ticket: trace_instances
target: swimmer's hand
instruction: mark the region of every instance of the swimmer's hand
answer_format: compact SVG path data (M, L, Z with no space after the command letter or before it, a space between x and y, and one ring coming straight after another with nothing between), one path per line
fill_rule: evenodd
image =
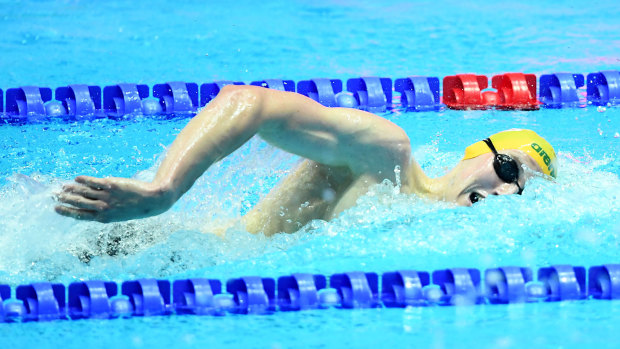
M61 215L81 220L88 220L106 223L149 217L165 212L174 202L165 191L158 189L154 184L125 178L98 178L86 176L77 176L74 183L63 186L62 191L55 196L61 204L55 207L55 211Z

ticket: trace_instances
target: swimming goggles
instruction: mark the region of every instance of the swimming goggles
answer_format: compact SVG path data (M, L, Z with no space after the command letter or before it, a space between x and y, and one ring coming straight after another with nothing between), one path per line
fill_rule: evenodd
M486 143L493 153L495 157L494 158L493 165L496 173L500 179L507 183L513 183L517 185L518 190L517 194L521 195L524 189L519 185L518 181L519 175L519 167L514 159L510 156L506 154L499 154L493 144L490 138L482 140Z

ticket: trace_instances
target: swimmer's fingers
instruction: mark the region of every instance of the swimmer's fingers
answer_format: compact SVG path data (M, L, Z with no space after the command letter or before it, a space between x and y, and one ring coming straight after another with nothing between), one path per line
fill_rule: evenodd
M82 196L68 193L61 193L57 195L58 201L62 203L71 205L77 208L82 209L93 211L101 211L106 209L109 207L108 204L103 201L90 199Z
M109 198L109 192L102 190L97 190L85 185L77 184L67 184L63 186L63 193L67 193L80 195L86 198L98 200L104 200Z
M57 205L55 208L55 210L58 214L80 220L97 220L96 212L87 210L79 209L67 206Z
M109 180L104 178L99 178L87 176L79 176L75 178L76 182L90 187L96 190L109 190L111 189L111 185Z

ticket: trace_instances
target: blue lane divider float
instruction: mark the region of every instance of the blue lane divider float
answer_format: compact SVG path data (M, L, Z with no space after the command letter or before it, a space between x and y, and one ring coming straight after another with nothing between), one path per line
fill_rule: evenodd
M24 320L29 321L46 321L66 318L66 307L65 286L61 284L54 284L46 282L41 282L28 285L17 286L16 295L17 300L21 301L25 308Z
M0 285L0 319L11 318L8 316L6 316L12 312L5 302L9 300L11 296L11 290L9 285L1 284ZM22 311L18 316L21 314L25 313Z
M175 82L168 82L164 84L157 84L153 86L153 97L158 99L162 112L167 114L180 113L191 113L197 110L199 101L198 86L196 83Z
M122 294L128 297L133 309L133 315L140 316L167 315L172 312L171 301L170 282L167 280L144 279L133 281L127 281L122 284Z
M426 272L421 272L406 270L384 273L382 276L382 287L381 300L386 307L401 307L426 305L427 300L424 295L423 289L430 284L430 275Z
M3 319L6 322L11 322L15 319L20 320L25 319L26 311L22 301L11 299L11 290L9 285L0 285L0 323Z
M110 298L116 295L118 287L116 283L103 281L94 280L92 281L77 282L69 285L68 294L68 301L69 315L72 319L89 318L110 318L113 314Z
M222 316L229 314L268 314L278 311L296 311L334 307L343 309L387 307L472 305L477 304L502 304L546 301L550 302L591 299L620 300L620 263L592 267L587 271L581 266L557 265L538 269L538 281L533 280L533 271L529 268L511 266L487 269L484 274L484 288L479 269L457 268L437 270L430 274L424 271L402 270L379 274L357 271L333 274L329 277L318 274L293 274L276 279L253 276L229 279L226 283L226 293L222 293L222 284L219 280L202 278L176 280L171 284L168 280L142 279L123 282L119 296L117 283L104 281L87 281L71 283L67 298L65 285L43 282L17 286L15 298L11 298L11 288L0 284L0 322L41 321L94 318L111 319L120 317L183 314Z
M314 100L327 107L336 107L340 106L337 101L337 96L342 90L342 81L337 79L315 78L315 79L299 81L297 84L297 92Z
M338 291L341 301L342 308L368 308L379 307L381 304L379 300L379 294L378 275L375 273L365 273L358 271L332 275L330 279L330 286Z
M602 71L595 73L588 74L587 79L587 99L593 104L599 106L616 105L620 105L620 71Z
M412 77L397 79L395 82L395 91L401 93L401 101L402 107L409 111L426 111L439 110L441 106L440 95L440 85L438 77L410 76Z
M255 276L250 276L229 280L226 284L226 289L228 293L233 294L235 305L231 312L239 314L262 314L276 311L276 284L274 279L268 278L263 278Z
M52 89L45 87L27 86L23 86L18 88L11 88L6 91L6 112L10 119L15 119L21 121L35 122L44 119L47 114L45 103L52 100Z
M173 283L173 307L178 314L213 315L215 315L219 307L214 296L221 294L221 282L218 280L202 278L194 278L192 279L178 280Z
M56 101L60 102L62 107L61 115L66 115L77 120L82 119L91 119L105 116L102 111L102 103L101 88L98 86L92 86L77 84L56 88L55 97Z
M346 81L347 90L343 91L343 80L319 78L299 81L296 86L294 80L269 79L254 81L249 84L285 91L303 94L328 107L342 107L357 108L377 113L393 109L399 103L393 103L393 92L400 93L400 106L409 111L436 111L446 106L452 109L516 109L537 110L539 103L548 108L570 108L587 106L580 98L581 90L585 83L582 74L564 73L545 74L540 76L539 101L535 99L536 85L535 76L531 74L507 73L493 77L493 85L498 91L483 91L488 85L488 77L483 75L465 74L443 77L443 97L440 96L440 78L416 76L395 79L393 87L391 78L379 77L367 77L353 78ZM243 82L225 81L216 81L199 85L195 83L173 82L153 85L152 90L145 84L125 83L103 87L77 84L56 88L54 99L50 88L34 86L11 88L5 91L6 104L0 89L0 119L6 122L34 122L60 117L71 120L88 120L101 117L122 118L138 114L146 115L167 114L193 114L212 100L228 84L243 85ZM587 74L587 103L598 106L620 106L620 70L610 70ZM526 82L527 89L522 86Z
M500 268L494 268L486 270L485 275L485 293L492 304L521 303L528 300L528 293L525 285L533 280L532 272L530 268L511 267L504 267Z
M297 273L290 276L285 276L278 278L278 290L277 297L280 310L289 311L315 309L320 306L319 291L326 288L327 283L325 275L316 275L301 273Z
M550 108L578 107L580 103L580 99L578 93L578 89L584 86L584 78L582 74L560 73L553 74L545 74L540 77L540 83L539 98L545 107Z
M295 82L292 80L270 79L266 79L264 80L251 82L250 85L257 86L283 91L291 92L295 92Z
M9 285L1 284L0 285L0 302L2 302L5 300L10 298L10 294L11 290Z
M388 78L370 77L361 77L347 80L347 90L352 93L356 100L358 108L371 112L376 113L384 112L392 107L392 80Z
M588 284L589 286L589 294L598 299L620 299L620 265L608 264L607 265L591 267L588 272L589 278Z
M433 272L433 282L439 286L444 295L440 299L443 305L481 304L484 301L480 289L480 284L481 280L480 273L477 269L457 268L441 270Z
M149 86L142 84L122 83L112 86L106 86L103 90L103 108L105 113L112 118L121 118L126 115L143 113L143 100L149 97Z
M557 265L546 268L540 268L538 271L538 278L546 287L549 299L550 300L570 300L585 299L587 296L586 281L586 272L584 267L575 267L567 265Z

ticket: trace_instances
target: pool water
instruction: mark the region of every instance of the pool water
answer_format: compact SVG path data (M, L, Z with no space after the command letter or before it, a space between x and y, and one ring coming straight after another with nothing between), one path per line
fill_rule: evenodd
M239 226L232 226L224 239L207 234L217 221L240 217L300 160L254 139L228 158L212 167L168 213L148 219L107 225L73 221L54 214L52 193L78 174L151 178L164 151L188 120L186 116L72 123L52 121L34 125L0 125L0 281L14 285L43 280L66 283L86 279L124 280L140 277L179 278L204 276L223 279L247 275L275 277L293 272L333 273L355 270L382 272L403 269L431 270L450 267L543 266L563 263L587 266L619 261L620 109L591 107L578 109L523 111L449 111L419 113L389 112L382 115L404 128L411 138L416 159L429 174L437 177L459 162L465 146L500 130L518 127L533 129L553 143L559 158L559 178L553 183L537 177L527 183L523 196L493 197L469 209L400 194L391 183L374 187L358 204L331 222L313 221L295 234L266 237L247 233ZM111 84L126 81L151 84L174 80L207 82L219 79L249 81L270 78L304 79L314 77L349 78L368 74L396 78L412 75L441 76L469 72L490 75L514 70L537 74L564 71L584 73L620 67L619 8L612 2L564 2L559 6L542 6L531 0L515 4L465 4L455 1L438 3L320 1L313 3L275 1L259 5L247 0L232 4L193 2L172 5L162 1L128 3L113 1L103 3L22 1L2 3L0 16L2 89L24 85L57 87L71 83ZM502 306L450 307L342 311L337 309L259 316L187 317L183 316L0 325L0 335L10 348L42 343L52 346L191 347L200 345L266 347L394 346L569 347L615 347L620 304L603 300Z

